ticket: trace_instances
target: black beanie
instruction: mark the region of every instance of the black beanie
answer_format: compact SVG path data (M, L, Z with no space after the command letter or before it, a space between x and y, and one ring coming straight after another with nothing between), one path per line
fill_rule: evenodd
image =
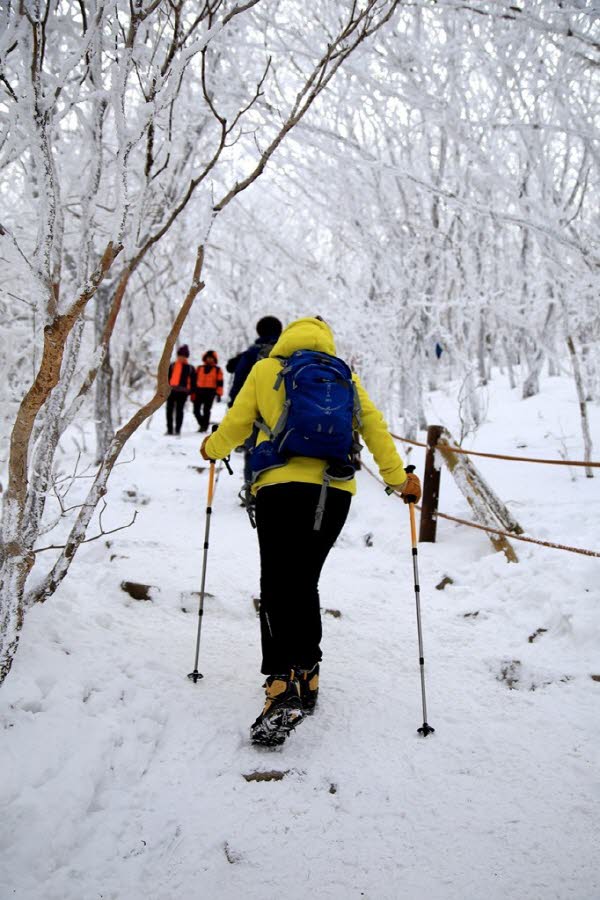
M270 337L279 337L282 331L282 323L276 317L270 316L266 316L257 321L256 330L260 338Z

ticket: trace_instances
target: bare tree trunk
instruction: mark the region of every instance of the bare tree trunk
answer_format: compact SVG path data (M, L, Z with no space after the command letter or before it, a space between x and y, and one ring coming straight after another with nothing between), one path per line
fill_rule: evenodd
M574 378L578 397L581 423L584 445L584 460L588 462L592 460L592 443L587 412L586 397L581 370L573 339L569 334L566 340L572 362ZM593 478L593 469L587 466L585 470L587 478Z
M525 347L525 352L528 369L528 374L523 383L522 394L522 399L527 399L536 395L539 391L539 376L543 365L544 355L542 348L538 347L533 347L526 340Z
M106 456L114 433L112 410L112 384L113 372L110 356L110 342L107 342L103 359L96 378L95 389L95 405L96 455L95 462L98 466ZM97 347L102 345L112 305L110 286L102 285L96 293L95 302L94 330Z
M594 353L589 343L583 344L581 353L582 357L582 363L585 374L584 380L586 393L585 398L587 402L591 402L595 399L597 376L597 354Z
M512 351L510 346L508 337L505 335L502 340L502 344L506 360L510 389L516 389L516 380L513 368Z
M480 316L477 345L478 351L478 372L481 385L487 385L488 381L486 362L486 335L485 314L483 310L480 310Z

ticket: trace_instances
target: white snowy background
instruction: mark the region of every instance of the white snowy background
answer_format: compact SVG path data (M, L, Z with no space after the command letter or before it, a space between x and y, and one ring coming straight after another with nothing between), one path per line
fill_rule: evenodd
M136 460L114 470L105 527L121 525L138 508L136 526L82 547L70 574L54 597L27 614L19 654L0 694L1 747L0 896L22 900L175 900L179 898L334 898L469 900L509 898L595 900L600 896L598 853L600 830L599 738L600 668L600 560L515 542L519 564L508 564L482 533L440 520L437 543L419 545L429 719L437 733L423 740L415 613L407 508L363 472L346 527L326 565L321 586L324 626L322 685L318 709L278 751L256 749L248 742L248 727L262 705L258 622L251 599L259 594L257 541L238 502L242 458L234 453L235 477L220 473L214 506L200 662L204 679L194 685L185 676L193 668L207 478L189 408L181 440L165 437L162 409L132 441ZM477 464L531 536L599 550L600 479L585 479L582 470L480 459ZM490 415L470 445L481 450L557 458L565 448L572 459L580 456L575 392L569 378L548 379L542 393L524 402L499 374L490 388ZM428 418L454 427L456 383L427 397ZM444 471L440 509L470 519L468 506ZM153 585L150 601L134 601L120 586L124 579ZM280 781L246 781L244 776L273 771L284 774ZM598 435L600 412L594 406L591 424ZM442 590L435 589L445 575L454 580ZM421 451L410 454L421 472Z

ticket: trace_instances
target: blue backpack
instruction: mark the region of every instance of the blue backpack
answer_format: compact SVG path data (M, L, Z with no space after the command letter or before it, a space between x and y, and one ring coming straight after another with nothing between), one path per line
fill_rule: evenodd
M291 456L302 456L326 460L327 464L315 521L315 530L320 528L328 484L332 480L349 480L354 476L355 467L351 461L351 454L355 448L353 431L360 425L360 404L350 368L339 358L319 351L299 350L286 359L282 359L283 365L275 380L274 389L278 390L283 382L286 396L280 417L271 431L263 421L254 424L267 435L268 440L258 444L251 453L253 481L267 469L283 466Z

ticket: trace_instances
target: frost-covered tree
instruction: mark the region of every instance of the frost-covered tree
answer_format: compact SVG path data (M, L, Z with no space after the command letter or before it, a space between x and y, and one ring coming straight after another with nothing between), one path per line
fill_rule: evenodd
M251 192L238 200L240 221L253 223L245 237L219 231L219 243L226 258L235 242L237 266L227 285L227 297L248 296L243 273L254 272L264 296L279 298L283 289L291 311L307 311L315 303L338 327L345 347L358 359L378 362L366 376L395 419L403 416L408 437L422 422L422 390L443 375L469 381L475 423L492 365L506 366L511 382L526 398L536 392L545 363L555 373L566 356L568 329L572 329L586 396L598 396L597 302L600 253L598 222L600 111L600 20L592 2L568 3L546 0L528 3L439 1L401 4L393 27L380 34L372 53L354 59L333 86L326 110L317 102L283 150L277 172L271 173L259 198ZM440 360L435 355L436 342L444 349Z

